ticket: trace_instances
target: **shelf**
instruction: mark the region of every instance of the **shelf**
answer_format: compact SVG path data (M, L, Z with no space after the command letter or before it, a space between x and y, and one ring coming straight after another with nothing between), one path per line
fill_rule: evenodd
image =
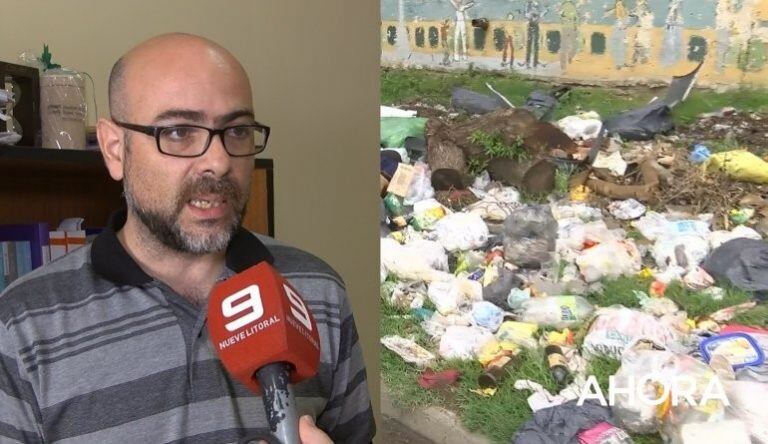
M0 223L25 223L35 221L45 221L53 226L65 217L84 216L87 226L103 226L109 214L122 204L122 184L109 176L100 151L86 150L53 149L11 146L0 146ZM270 235L274 234L273 159L255 159L251 194L243 225L251 230Z

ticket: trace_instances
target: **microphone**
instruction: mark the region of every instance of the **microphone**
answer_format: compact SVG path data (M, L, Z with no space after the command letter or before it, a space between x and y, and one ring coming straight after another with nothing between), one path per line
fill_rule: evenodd
M298 429L298 419L292 385L316 375L319 364L320 354L319 337L315 320L297 291L268 262L262 262L215 285L208 300L208 330L215 349L222 363L231 376L253 391L261 394L271 431L283 444L300 444Z

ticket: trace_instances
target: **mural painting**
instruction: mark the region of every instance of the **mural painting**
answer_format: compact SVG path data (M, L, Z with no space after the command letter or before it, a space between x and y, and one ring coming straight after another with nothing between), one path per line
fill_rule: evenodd
M700 62L704 61L699 82L711 85L768 84L768 0L381 0L382 64L463 69L508 70L531 74L582 80L668 80L671 76L688 72Z

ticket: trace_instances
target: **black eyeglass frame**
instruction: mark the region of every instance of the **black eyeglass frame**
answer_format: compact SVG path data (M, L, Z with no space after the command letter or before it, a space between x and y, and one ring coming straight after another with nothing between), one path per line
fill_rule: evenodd
M267 144L270 132L270 127L255 121L253 123L234 125L218 129L214 129L198 125L191 124L187 124L160 126L151 126L134 124L111 119L116 125L126 129L139 132L154 137L156 142L156 146L159 152L168 156L184 158L193 158L203 156L209 149L214 136L218 135L226 152L232 157L248 157L256 155L264 151ZM208 138L204 149L201 153L194 155L183 155L168 153L161 149L160 136L162 131L175 128L196 128L208 130ZM247 154L233 154L227 149L224 134L227 130L239 127L252 127L262 131L264 135L264 143L260 145L255 145L256 152Z

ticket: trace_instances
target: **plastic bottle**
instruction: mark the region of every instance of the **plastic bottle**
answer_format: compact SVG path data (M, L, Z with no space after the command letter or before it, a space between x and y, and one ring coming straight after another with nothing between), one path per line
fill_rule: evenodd
M556 345L548 345L545 349L546 362L552 376L560 388L564 387L567 384L570 372L567 367L567 363L561 348Z
M531 323L562 329L568 327L572 327L584 321L592 312L594 308L586 299L580 296L550 296L531 298L522 302L520 306L522 311L521 321Z

